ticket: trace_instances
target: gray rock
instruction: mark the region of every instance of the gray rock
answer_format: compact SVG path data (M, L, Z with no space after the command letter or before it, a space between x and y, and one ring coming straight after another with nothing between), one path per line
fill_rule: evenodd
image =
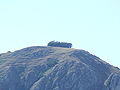
M14 52L1 54L0 57L0 90L108 90L108 87L111 87L115 89L111 89L112 90L119 90L115 88L118 88L120 88L116 85L115 85L117 82L119 85L119 80L117 79L113 78L113 80L118 80L114 84L113 81L110 82L110 84L104 84L105 81L109 81L108 77L112 78L109 76L113 73L118 73L119 69L107 63L94 55L93 55L86 51L69 48L52 47L48 47L34 46L35 47L30 47L19 50Z
M114 73L112 73L105 82L106 87L107 85L108 90L120 90L120 74Z

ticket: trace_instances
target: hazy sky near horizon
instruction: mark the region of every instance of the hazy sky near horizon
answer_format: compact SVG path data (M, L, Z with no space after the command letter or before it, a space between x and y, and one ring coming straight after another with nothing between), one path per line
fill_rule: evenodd
M9 51L13 51L30 46L46 45L48 42L53 40L60 41L70 42L73 43L73 48L84 49L95 55L116 66L120 67L120 0L1 0L0 3L0 53L3 53Z

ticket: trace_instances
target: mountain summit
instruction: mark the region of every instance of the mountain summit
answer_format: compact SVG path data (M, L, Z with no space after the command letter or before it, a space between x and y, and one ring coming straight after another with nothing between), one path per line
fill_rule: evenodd
M73 49L71 48L53 47L47 46L49 47L39 46L32 46L34 47L30 47L15 51L16 52L11 52L0 54L0 90L120 90L120 72L119 68L117 68L100 59L99 57L95 56L84 50Z

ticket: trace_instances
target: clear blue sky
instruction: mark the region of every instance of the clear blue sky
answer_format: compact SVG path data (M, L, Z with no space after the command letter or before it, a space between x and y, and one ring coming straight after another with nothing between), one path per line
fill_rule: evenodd
M25 47L37 45L46 45L49 41L53 40L60 41L64 41L73 43L73 47L76 48L80 49L84 49L90 52L91 53L96 55L113 65L120 67L120 0L0 0L0 53L6 52L10 50L10 51L14 51Z

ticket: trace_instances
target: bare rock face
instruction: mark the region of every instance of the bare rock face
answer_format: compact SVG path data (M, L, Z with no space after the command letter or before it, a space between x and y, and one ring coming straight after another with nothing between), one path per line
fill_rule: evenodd
M118 73L119 71L120 70L107 63L102 60L94 55L93 55L86 51L69 48L52 47L48 47L34 46L35 47L30 47L19 50L14 52L1 54L0 57L0 90L120 90L120 84L119 73L116 77L116 75L110 75L113 73ZM107 82L109 81L111 82L104 85L104 82ZM109 89L107 88L110 87Z
M108 90L120 90L120 74L114 73L112 73L105 82L106 87L107 85Z

